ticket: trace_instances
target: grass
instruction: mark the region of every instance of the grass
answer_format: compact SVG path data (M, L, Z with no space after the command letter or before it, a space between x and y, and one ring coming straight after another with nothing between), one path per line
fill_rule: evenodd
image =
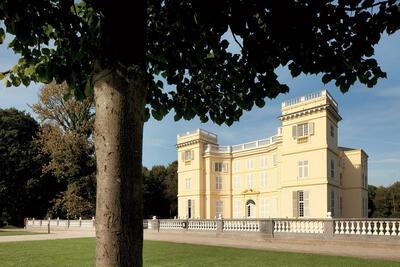
M197 245L181 244L153 241L145 241L144 246L144 266L261 266L375 266L379 267L390 266L400 266L400 263L387 261L358 259L354 258L315 255L307 254L265 251ZM94 238L81 238L79 239L73 239L4 243L0 243L0 266L94 266L95 242Z

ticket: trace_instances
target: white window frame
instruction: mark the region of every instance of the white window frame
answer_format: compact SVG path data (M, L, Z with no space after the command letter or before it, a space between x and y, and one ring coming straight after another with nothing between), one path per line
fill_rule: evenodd
M261 168L267 168L267 164L268 160L267 162L267 156L263 156L261 159Z
M277 166L277 156L278 158L277 154L274 154L273 157L273 166Z
M214 171L217 172L227 172L228 166L228 164L223 162L214 162Z
M297 137L305 137L309 135L309 127L308 123L302 123L297 125L297 134L296 132Z
M267 172L262 172L261 175L260 183L262 188L266 188L267 186Z
M247 162L247 169L253 169L253 160L252 159L248 159Z
M298 210L298 216L301 217L308 217L310 216L309 203L309 191L300 190L298 191L297 192Z
M241 201L237 199L236 199L234 200L233 201L233 217L236 218L240 218L241 216L240 211Z
M236 175L234 176L233 177L233 188L237 190L238 188L239 190L240 184L240 176Z
M216 200L215 210L216 212L216 218L220 218L221 217L222 219L223 215L223 201L221 200Z
M186 179L185 177L185 188L186 190L190 190L191 188L191 178L187 177Z
M301 178L305 178L309 176L309 167L308 160L304 160L302 161L298 161L298 177Z
M233 166L233 170L234 172L238 172L240 169L240 161L234 161Z
M222 190L223 184L223 180L222 176L216 176L215 180L216 184L216 190Z
M254 184L253 183L253 176L252 174L248 174L247 177L247 187L248 189L252 189Z
M260 212L261 216L259 217L263 218L267 218L269 213L268 210L268 200L267 198L263 198L261 199L260 208Z

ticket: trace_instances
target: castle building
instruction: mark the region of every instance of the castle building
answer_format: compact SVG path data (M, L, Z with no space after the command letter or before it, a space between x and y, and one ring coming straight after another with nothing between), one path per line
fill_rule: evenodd
M178 165L178 217L183 218L198 218L203 219L226 218L324 218L328 216L343 218L362 218L368 216L368 179L367 154L361 149L338 147L338 122L342 119L339 114L337 102L332 98L328 91L324 90L281 103L282 111L279 117L281 124L275 136L242 144L227 146L219 146L217 135L201 129L177 135Z

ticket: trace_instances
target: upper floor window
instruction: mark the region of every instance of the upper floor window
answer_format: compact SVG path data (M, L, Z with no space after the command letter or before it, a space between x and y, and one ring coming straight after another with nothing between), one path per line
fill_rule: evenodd
M253 176L252 174L248 174L247 177L247 186L249 189L253 188Z
M240 161L234 161L233 166L233 171L238 172L240 169Z
M222 178L221 176L217 176L216 179L216 188L217 190L221 190L222 188Z
M240 177L238 176L234 176L233 179L233 187L234 189L238 189L240 186Z
M340 174L340 184L342 187L343 183L343 176L341 172Z
M267 156L263 156L261 159L261 168L266 168L267 166Z
M181 153L181 157L182 161L186 161L184 162L194 160L194 150L185 150L187 151L182 151Z
M267 185L267 174L268 173L265 172L261 173L261 187L264 187L264 189Z
M185 189L187 190L191 188L191 178L185 178Z
M253 160L249 159L247 161L247 169L253 169Z
M314 134L314 123L312 122L308 122L310 123L305 123L294 125L292 127L292 137L295 138L299 138L306 137L310 135Z
M335 136L335 132L334 127L333 125L330 125L330 133L331 137L334 137Z
M331 159L330 170L330 175L333 180L335 177L335 173L334 168L335 170L334 161L335 160Z
M303 160L305 161L298 161L298 172L299 170L298 176L299 178L308 177L308 160Z
M215 162L214 165L214 171L217 172L227 172L227 163L217 162Z

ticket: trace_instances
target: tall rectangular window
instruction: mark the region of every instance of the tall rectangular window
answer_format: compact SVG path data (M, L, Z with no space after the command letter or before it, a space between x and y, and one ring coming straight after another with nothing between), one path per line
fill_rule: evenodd
M191 178L185 178L185 189L188 190L191 188Z
M277 154L274 154L273 157L273 166L276 166L277 164Z
M263 156L261 159L261 168L266 168L267 166L267 156Z
M223 216L223 201L221 200L217 200L216 203L216 218L222 218Z
M253 169L253 160L249 159L247 161L247 169Z
M261 174L261 181L260 181L261 183L261 187L265 188L266 186L267 188L267 174L268 173L264 172L262 173Z
M260 210L261 216L259 217L263 218L267 218L268 216L268 199L266 198L262 198L261 201L261 205Z
M334 126L332 125L330 125L330 133L331 137L334 137L335 135Z
M301 178L308 177L308 160L303 160L305 161L298 161L298 177Z
M233 170L234 172L238 172L240 169L240 161L235 161L233 164Z
M253 176L252 174L248 174L247 177L247 187L248 189L252 189L253 187Z
M236 175L236 176L233 177L233 188L235 189L239 189L240 185L240 177Z
M331 159L330 170L330 175L333 180L335 177L335 173L334 168L335 170L334 161L335 160Z
M330 206L331 216L334 217L335 215L335 195L333 190L332 189L330 196Z
M304 217L305 214L304 209L304 191L298 191L298 209L299 209L298 211L299 217Z
M342 196L340 196L339 203L339 209L340 215L342 218L343 214L343 201Z
M220 176L216 176L216 188L217 190L221 190L222 188L222 177Z

